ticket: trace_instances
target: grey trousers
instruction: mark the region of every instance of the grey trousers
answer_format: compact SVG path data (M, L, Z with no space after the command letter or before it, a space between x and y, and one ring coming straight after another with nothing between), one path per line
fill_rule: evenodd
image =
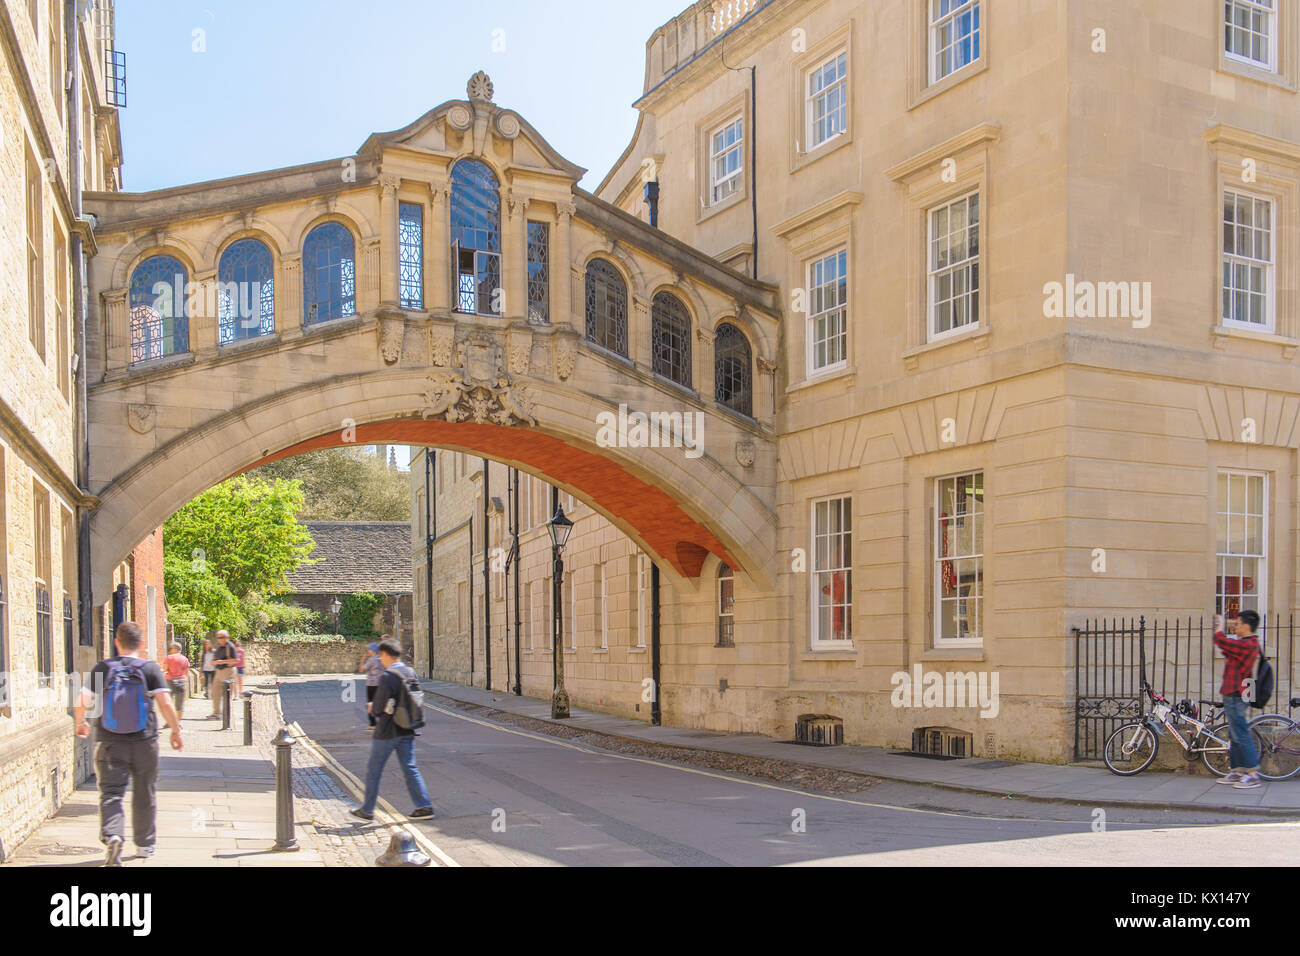
M124 796L129 782L132 788L132 831L135 844L140 847L151 846L156 842L156 782L159 758L158 739L115 739L113 734L100 731L95 753L95 765L100 795L101 841L105 843L114 835L125 840Z

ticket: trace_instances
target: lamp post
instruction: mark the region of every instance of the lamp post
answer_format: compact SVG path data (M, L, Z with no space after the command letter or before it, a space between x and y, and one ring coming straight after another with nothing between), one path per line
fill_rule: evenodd
M557 511L547 526L552 543L555 593L553 603L554 612L553 631L555 635L553 658L555 665L555 679L552 703L552 719L565 719L570 717L569 698L564 686L563 633L562 593L563 568L562 553L574 523L564 515L562 506L557 503Z
M342 605L338 598L334 597L329 605L329 610L333 618L335 626L335 632L338 633Z

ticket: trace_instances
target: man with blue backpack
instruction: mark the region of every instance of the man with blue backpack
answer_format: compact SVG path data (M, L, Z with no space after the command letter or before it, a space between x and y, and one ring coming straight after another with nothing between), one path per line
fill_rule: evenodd
M156 784L159 755L155 699L171 731L170 745L175 750L182 750L181 729L169 686L158 663L143 656L143 633L138 623L127 621L118 625L115 637L116 656L97 663L91 671L89 686L83 687L74 709L77 737L87 738L91 727L85 720L87 708L96 706L97 741L94 760L100 794L101 840L107 848L105 866L119 866L125 837L124 796L129 782L133 788L132 829L139 856L147 858L154 854L156 835Z

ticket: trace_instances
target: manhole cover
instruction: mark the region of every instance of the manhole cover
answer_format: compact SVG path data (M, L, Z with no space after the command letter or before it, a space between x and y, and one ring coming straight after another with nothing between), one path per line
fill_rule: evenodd
M41 847L38 851L41 855L58 856L77 856L89 854L96 854L104 852L102 847L91 847L60 845L52 845Z

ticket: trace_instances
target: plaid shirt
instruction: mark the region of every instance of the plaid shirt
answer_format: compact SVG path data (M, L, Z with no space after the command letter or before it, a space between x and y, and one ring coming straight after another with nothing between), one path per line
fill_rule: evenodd
M1257 637L1253 635L1244 638L1236 637L1228 637L1220 630L1214 636L1214 643L1225 656L1225 664L1223 678L1220 690L1220 694L1242 694L1244 680L1252 676L1254 661L1259 652L1259 645Z

